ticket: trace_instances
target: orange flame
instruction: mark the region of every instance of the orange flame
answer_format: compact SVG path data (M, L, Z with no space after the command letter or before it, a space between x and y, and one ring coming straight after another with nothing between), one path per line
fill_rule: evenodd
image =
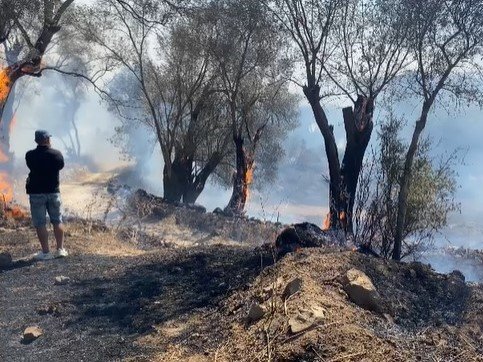
M6 203L10 203L13 199L13 186L10 179L9 175L5 172L4 171L0 171L0 194L3 195L3 201Z
M5 103L7 99L10 92L11 86L11 80L9 76L8 72L10 68L6 68L1 70L0 73L0 103Z
M323 222L322 230L329 230L330 228L330 211L326 216Z
M251 166L249 162L247 169L244 179L245 186L244 188L245 196L245 200L248 200L250 193L249 188L253 181L254 164L252 163L251 162Z
M323 222L322 230L329 230L331 226L331 215L329 211L326 216ZM339 220L340 220L342 225L345 227L347 223L347 219L346 214L344 211L340 211L342 212L339 212Z
M1 201L6 204L13 202L14 191L13 184L10 174L4 169L6 168L1 169L1 166L10 163L10 156L8 153L8 148L4 145L0 144L0 196L2 197ZM8 132L10 134L15 124L15 114L10 123Z

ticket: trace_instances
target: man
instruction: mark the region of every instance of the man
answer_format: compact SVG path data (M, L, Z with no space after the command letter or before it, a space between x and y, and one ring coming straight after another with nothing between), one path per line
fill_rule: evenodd
M51 148L50 137L52 136L46 130L36 130L35 135L36 149L28 151L25 156L27 165L30 170L26 185L26 190L29 195L32 220L33 224L36 229L38 238L40 242L42 250L33 256L38 260L47 260L56 257L66 257L68 254L63 245L64 239L64 232L62 223L60 191L59 190L59 172L64 166L64 160L60 151ZM48 213L50 221L53 226L57 249L54 255L50 253L46 223L46 213Z

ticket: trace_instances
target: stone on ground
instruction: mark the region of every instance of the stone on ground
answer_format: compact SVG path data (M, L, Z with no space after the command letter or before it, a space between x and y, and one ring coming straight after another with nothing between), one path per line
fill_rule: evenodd
M252 302L248 313L247 318L249 322L254 322L260 319L265 315L266 311L266 309L262 306L255 302Z
M69 283L70 279L69 277L63 276L61 276L63 275L55 277L54 285L64 285L68 283Z
M380 299L377 291L370 278L363 272L357 269L351 269L343 276L341 281L344 289L348 295L350 300L362 308L374 311L380 311Z
M301 278L295 278L287 284L284 290L282 295L283 299L286 299L293 295L301 290L302 284L303 282Z
M23 342L26 343L30 343L37 339L38 338L43 334L43 332L41 328L37 326L30 326L25 329L23 335Z
M294 317L290 318L289 322L290 332L294 334L300 333L309 329L315 326L321 322L325 318L326 312L324 308L317 306L312 306L307 309L303 309L297 312L297 313Z

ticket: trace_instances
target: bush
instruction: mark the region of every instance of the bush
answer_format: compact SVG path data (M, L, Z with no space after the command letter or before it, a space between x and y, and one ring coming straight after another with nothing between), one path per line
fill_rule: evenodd
M397 206L401 177L403 172L405 155L408 145L402 140L401 133L404 123L401 119L397 119L393 114L389 114L388 121L382 125L378 133L379 149L372 152L372 157L364 166L360 176L360 183L355 202L354 221L354 234L356 242L362 244L368 243L384 257L389 258L393 251L396 226ZM447 224L447 218L450 213L459 210L459 205L454 198L457 187L456 174L454 167L457 163L460 152L456 151L437 159L431 155L432 144L429 139L425 139L420 142L412 171L408 201L408 207L404 233L402 257L407 257L430 247L433 243L435 235Z

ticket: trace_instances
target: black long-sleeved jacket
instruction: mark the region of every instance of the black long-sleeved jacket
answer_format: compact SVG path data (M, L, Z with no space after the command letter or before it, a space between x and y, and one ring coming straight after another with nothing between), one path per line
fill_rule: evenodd
M30 170L26 185L27 194L55 193L59 193L59 172L64 166L64 160L60 151L53 149L48 146L37 146L36 149L28 151L25 157L27 165Z

